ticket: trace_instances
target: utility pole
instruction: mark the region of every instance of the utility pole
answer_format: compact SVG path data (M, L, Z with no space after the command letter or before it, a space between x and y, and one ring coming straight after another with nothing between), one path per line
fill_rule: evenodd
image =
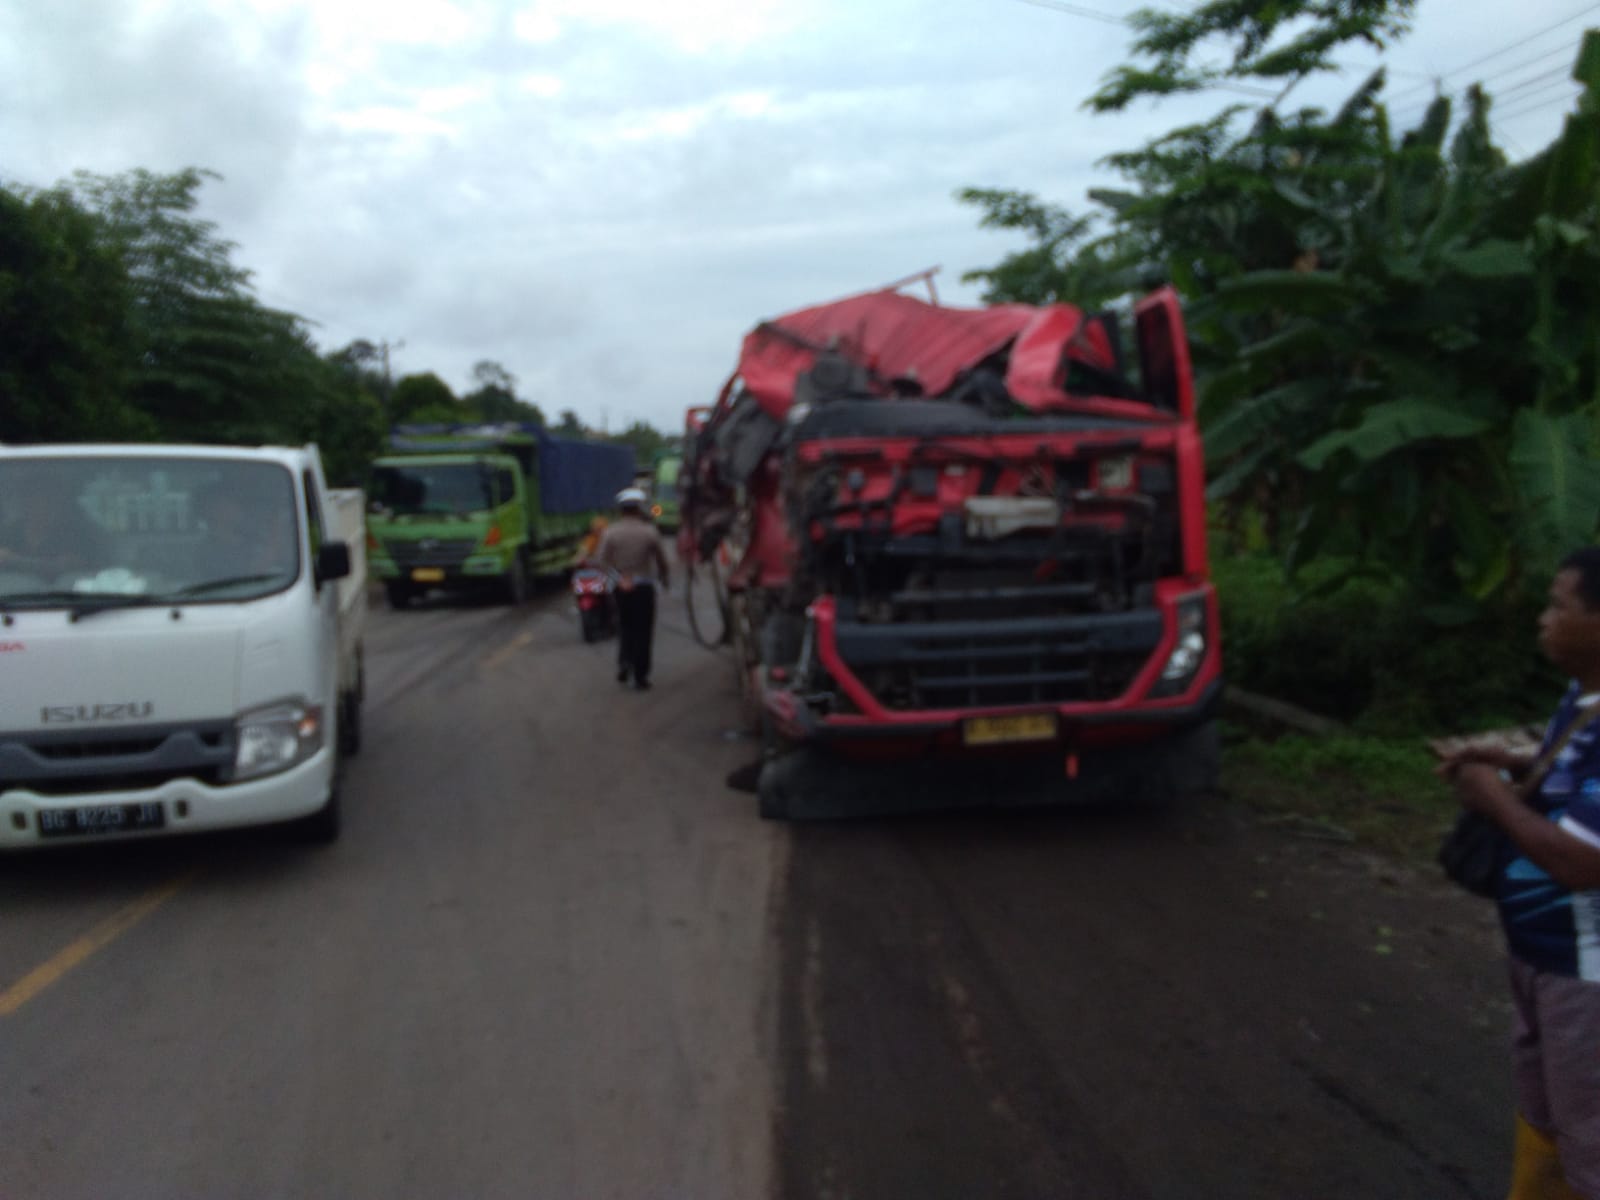
M382 401L384 422L386 429L393 425L392 399L393 385L390 358L391 350L397 351L405 346L404 338L392 344L386 339L378 344L381 351L384 383Z

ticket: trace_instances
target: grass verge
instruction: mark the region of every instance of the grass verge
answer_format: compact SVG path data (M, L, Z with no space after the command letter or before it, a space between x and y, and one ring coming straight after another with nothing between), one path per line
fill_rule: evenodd
M1222 784L1227 794L1264 824L1280 826L1297 835L1361 845L1413 862L1429 862L1459 809L1448 787L1432 774L1432 760L1420 739L1346 734L1317 737L1295 734L1272 737L1234 722L1223 722Z

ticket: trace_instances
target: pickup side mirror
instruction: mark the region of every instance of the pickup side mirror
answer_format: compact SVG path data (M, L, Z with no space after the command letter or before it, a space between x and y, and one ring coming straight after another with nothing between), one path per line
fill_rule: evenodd
M316 584L320 587L323 583L347 577L351 572L350 550L344 541L328 541L321 546L316 559L314 574Z

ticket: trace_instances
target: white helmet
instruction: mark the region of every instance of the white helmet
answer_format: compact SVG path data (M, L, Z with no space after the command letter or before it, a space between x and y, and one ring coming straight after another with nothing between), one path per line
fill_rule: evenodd
M642 506L646 503L647 498L644 490L634 487L628 487L618 493L615 500L618 507L627 507L631 505Z

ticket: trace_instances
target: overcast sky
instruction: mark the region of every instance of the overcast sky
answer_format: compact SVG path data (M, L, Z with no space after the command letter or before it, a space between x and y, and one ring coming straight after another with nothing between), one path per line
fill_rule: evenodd
M1016 239L976 229L977 213L952 199L962 185L1023 188L1073 206L1107 177L1095 160L1222 106L1220 93L1097 118L1079 109L1103 72L1125 58L1124 0L816 0L315 0L0 0L0 180L46 186L81 168L101 173L207 167L225 177L206 186L203 214L217 221L266 302L306 316L326 350L360 337L397 342L396 374L432 370L462 392L478 359L499 361L550 415L570 406L593 425L643 419L675 432L686 406L709 402L732 366L742 334L760 319L942 265L938 286L945 302L977 303L961 272L995 262ZM1421 110L1433 75L1453 89L1482 77L1499 93L1497 131L1515 158L1548 142L1575 87L1562 81L1583 27L1600 23L1600 4L1569 0L1422 0L1416 31L1390 55L1392 110L1403 119ZM1337 102L1376 57L1353 50L1345 76L1307 87L1305 101Z

